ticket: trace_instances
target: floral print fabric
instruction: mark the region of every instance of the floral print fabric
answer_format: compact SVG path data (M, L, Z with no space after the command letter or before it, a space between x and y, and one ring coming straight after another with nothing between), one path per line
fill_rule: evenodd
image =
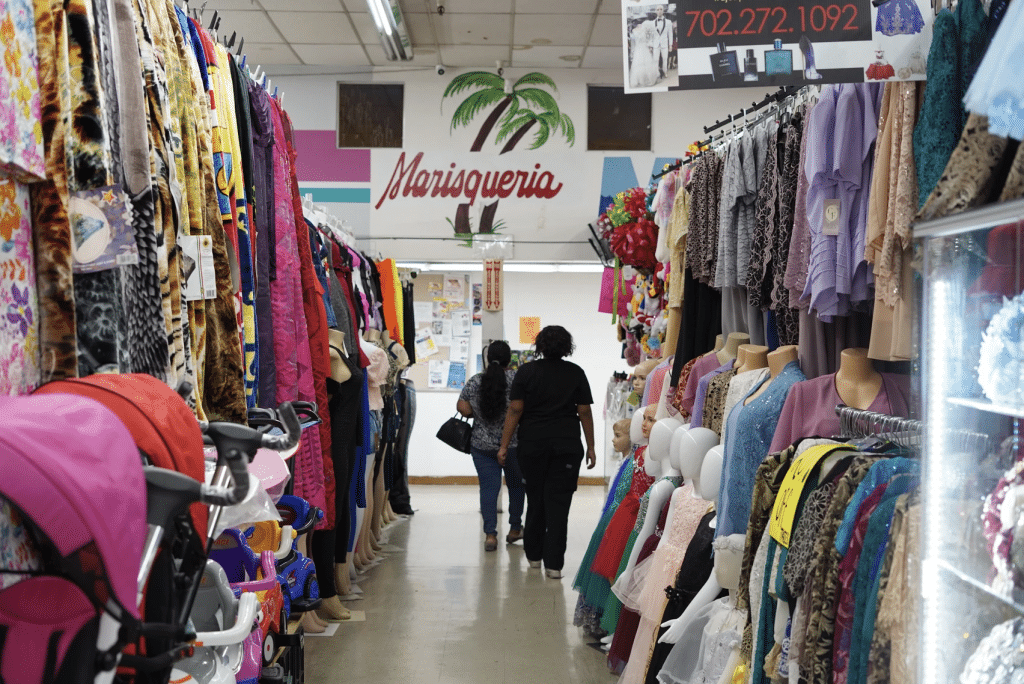
M40 372L36 289L28 188L12 179L0 179L0 395L24 394L34 389L40 383Z
M3 59L0 63L0 175L9 175L25 182L40 180L46 175L40 105L39 70L33 4L28 0L0 0L0 42L3 52Z

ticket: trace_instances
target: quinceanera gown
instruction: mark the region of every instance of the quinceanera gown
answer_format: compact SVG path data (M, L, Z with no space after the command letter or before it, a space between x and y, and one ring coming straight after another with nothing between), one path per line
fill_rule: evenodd
M887 36L906 35L915 35L923 30L925 23L915 0L890 0L878 8L875 30Z
M659 76L659 71L656 54L654 50L656 36L653 30L645 23L636 28L631 35L632 50L629 77L630 87L637 88L651 87L657 83Z
M642 446L636 449L634 460L634 469L630 489L615 511L608 525L591 567L591 571L613 582L617 579L620 562L636 521L640 508L641 499L646 492L655 482L655 478L647 474L644 469L646 446Z

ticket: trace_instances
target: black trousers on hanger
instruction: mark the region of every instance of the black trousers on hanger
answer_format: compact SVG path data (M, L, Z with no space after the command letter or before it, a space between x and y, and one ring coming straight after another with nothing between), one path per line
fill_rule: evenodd
M398 435L394 451L393 466L393 483L389 495L389 499L394 511L400 514L411 514L413 511L411 506L408 477L408 453L411 434L416 414L416 392L415 383L408 379L401 379L398 390L401 396L400 403L400 419L398 429Z

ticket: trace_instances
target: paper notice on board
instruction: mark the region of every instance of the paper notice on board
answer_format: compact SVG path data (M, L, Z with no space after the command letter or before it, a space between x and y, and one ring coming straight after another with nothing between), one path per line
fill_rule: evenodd
M448 360L430 360L428 370L428 387L440 389L447 387L450 364Z
M434 324L440 323L441 330L440 334L437 338L438 345L443 347L452 345L452 321L447 319L439 321L435 321Z
M415 342L415 348L417 357L424 358L436 354L438 351L437 345L433 338L430 329L425 328L417 331Z
M470 341L470 337L453 337L449 353L449 360L453 362L457 362L468 365Z
M453 362L449 363L448 382L447 388L451 389L461 389L465 386L466 380L466 366L462 363Z
M532 344L540 330L540 317L525 317L520 317L520 343L525 344Z
M466 280L465 276L457 275L444 275L443 298L450 301L465 302L466 298Z
M414 318L416 326L427 325L431 322L433 313L431 302L414 302Z
M452 334L455 336L467 336L471 334L471 327L472 323L470 310L462 309L453 311L451 316L452 328Z

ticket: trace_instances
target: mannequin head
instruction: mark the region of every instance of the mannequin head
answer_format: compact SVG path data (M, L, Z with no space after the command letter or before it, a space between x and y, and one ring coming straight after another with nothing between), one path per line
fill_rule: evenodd
M632 443L638 445L647 445L649 442L649 432L654 423L653 414L656 406L649 406L635 411L632 417L631 422L630 435ZM651 419L647 418L648 409L651 409Z
M739 587L745 541L745 534L734 534L717 539L714 545L714 570L717 581L721 587L731 592L735 592Z
M633 391L639 396L643 395L646 384L647 378L650 373L659 363L659 359L649 359L640 363L635 367L633 375Z
M663 466L663 472L672 469L670 451L671 442L675 431L681 427L681 422L674 418L664 418L657 421L651 429L650 438L650 445L648 451L649 457L661 461Z
M616 452L624 455L629 453L632 442L630 438L630 432L631 422L628 418L614 422L613 429L613 447Z
M768 364L767 356L770 349L766 346L762 346L749 344L745 344L740 347L739 351L743 358L742 363L739 367L740 372L766 368Z
M700 427L682 431L673 436L673 443L677 452L676 456L680 471L686 480L693 483L695 493L699 493L699 482L701 474L702 465L708 451L719 442L717 434L707 428Z
M644 416L643 421L640 425L640 434L642 434L644 439L649 443L651 438L651 431L654 427L656 420L654 416L658 409L658 407L652 404L644 407Z
M713 447L707 452L702 465L699 485L701 497L706 500L717 503L724 459L723 454L723 446L719 444Z

